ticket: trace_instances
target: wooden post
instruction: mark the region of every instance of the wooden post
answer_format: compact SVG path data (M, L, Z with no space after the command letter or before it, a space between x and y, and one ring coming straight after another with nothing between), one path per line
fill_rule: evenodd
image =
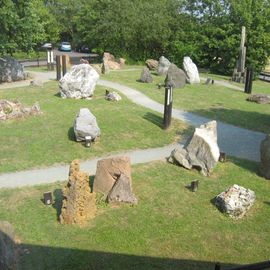
M251 94L252 90L252 86L253 72L252 68L247 68L246 75L245 84L245 88L244 92L250 94Z
M56 78L58 82L61 78L61 57L62 56L58 55L56 57Z
M62 55L62 68L63 76L66 74L67 70L67 59L66 55Z

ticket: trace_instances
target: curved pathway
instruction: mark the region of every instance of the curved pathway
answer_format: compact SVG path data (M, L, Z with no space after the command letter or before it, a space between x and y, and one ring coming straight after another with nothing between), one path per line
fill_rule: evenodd
M260 157L259 151L260 143L266 135L263 133L252 131L217 121L218 125L218 141L221 151L225 152L229 155L255 161L259 161ZM15 187L48 183L64 180L65 182L68 174L69 165L63 166L56 166L43 169L39 169L5 174L0 175L0 187ZM154 101L140 92L129 87L109 81L103 80L99 80L98 84L110 88L112 88L119 91L125 95L132 101L137 104L158 112L163 113L163 105ZM130 151L118 154L113 156L124 155L130 156L132 164L143 163L158 160L165 159L176 145L171 145L163 147L150 149ZM211 120L188 112L176 109L173 109L172 116L177 119L184 121L191 125L196 126ZM95 174L96 164L100 157L96 159L87 161L81 163L81 169L88 172L91 174ZM33 72L38 78L45 82L46 81L55 79L55 72L43 73L37 72Z

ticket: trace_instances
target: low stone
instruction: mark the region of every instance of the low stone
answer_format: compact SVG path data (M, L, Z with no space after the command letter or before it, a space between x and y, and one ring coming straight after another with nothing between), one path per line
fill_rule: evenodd
M113 101L120 101L122 99L120 95L117 93L113 91L114 92L109 92L105 97L106 100Z
M39 87L43 87L43 82L40 80L33 80L31 81L30 82L30 86Z
M254 94L250 95L247 99L247 101L255 102L259 104L269 104L270 102L270 95L262 94Z
M165 81L164 80L166 87L171 86L174 88L182 88L185 86L186 82L186 75L184 71L176 66L176 65L172 63L169 68L167 74Z
M270 135L266 135L265 139L261 142L260 149L260 157L261 161L260 166L260 172L263 177L270 180Z
M74 131L76 138L77 141L85 141L85 137L87 136L91 136L92 140L95 140L101 133L97 123L96 118L90 111L88 108L81 108L75 119L74 124Z
M161 56L159 60L158 69L157 71L158 75L167 75L167 74L169 67L171 64L169 60L163 56Z
M87 98L92 96L94 92L96 84L99 78L99 75L94 68L93 68L88 64L81 64L79 65L74 65L71 70L71 71L66 73L60 80L59 82L60 92L62 98L73 98L78 99L83 98Z
M255 192L249 189L247 189L238 185L234 184L234 185L218 195L215 199L215 204L218 208L221 211L229 215L230 217L235 218L242 218L254 203L256 198L255 193Z
M116 157L105 159L99 160L97 164L97 168L93 186L93 191L102 193L104 196L106 199L109 193L112 189L115 183L121 174L125 175L127 177L131 180L131 169L130 158L128 157L123 156L121 157Z
M9 222L5 221L0 221L0 269L17 269L19 256L17 247L16 246L16 242L17 242L15 234L13 227Z
M5 56L0 58L0 83L7 82L11 82L15 81L24 80L26 79L26 74L23 67L17 60L12 57L8 56Z
M122 69L120 68L124 65L125 61L122 57L121 59L121 64L118 59L118 62L115 57L111 54L107 52L104 52L103 57L103 63L107 69L115 70Z
M184 57L183 63L183 67L187 75L187 82L191 84L193 84L200 83L200 79L199 74L197 67L190 57Z
M80 171L80 165L78 160L73 160L70 166L68 183L63 192L63 203L59 220L61 224L76 224L83 225L89 220L94 218L97 210L96 205L96 194L91 192L89 182L89 174L84 172Z
M145 63L147 67L151 70L157 70L159 63L157 60L151 59L147 59Z
M218 161L220 155L219 148L217 144L217 127L216 121L211 121L201 126L198 128L196 128L194 133L192 136L183 147L178 147L172 151L171 155L168 161L172 163L178 164L188 169L195 168L200 170L203 175L208 176L216 165Z
M123 174L120 174L114 185L109 193L107 197L107 201L110 203L121 202L135 204L137 204L137 199L133 193L132 192L131 178L130 178Z
M123 58L119 58L118 62L119 62L121 68L123 68L125 65L126 60Z
M41 112L40 107L38 103L36 103L31 107L25 107L24 105L17 101L0 100L0 121L4 121L10 119L16 119L26 117L32 115L36 115L41 114Z
M152 83L153 81L153 79L149 70L147 67L144 67L141 73L140 80L141 82L148 83Z

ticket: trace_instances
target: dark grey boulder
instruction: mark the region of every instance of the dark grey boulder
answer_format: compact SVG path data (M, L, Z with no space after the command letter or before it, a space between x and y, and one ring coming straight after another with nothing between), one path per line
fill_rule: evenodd
M107 199L109 203L114 202L122 202L134 204L137 204L137 199L132 192L131 181L131 179L125 175L124 174L120 174L120 175L116 181L109 194L108 195Z
M186 82L186 75L184 71L176 66L175 64L171 64L168 70L167 75L165 81L164 81L166 86L171 86L174 88L182 88L185 86Z
M255 102L259 104L266 104L270 103L270 95L262 94L254 94L250 95L247 99L247 101Z
M148 83L152 83L153 81L153 79L149 70L147 67L144 67L141 73L140 80L141 82Z
M96 140L96 137L100 136L100 130L97 124L96 117L86 108L82 108L77 115L77 116L74 123L74 131L76 138L77 141L85 141L85 136L90 136L92 140Z
M267 179L270 179L270 135L267 135L265 139L261 142L260 148L261 162L260 167L260 171L261 175Z
M3 56L5 57L0 58L0 83L7 82L11 82L15 81L24 80L26 79L27 75L24 71L24 69L22 65L15 59L13 57L7 56Z

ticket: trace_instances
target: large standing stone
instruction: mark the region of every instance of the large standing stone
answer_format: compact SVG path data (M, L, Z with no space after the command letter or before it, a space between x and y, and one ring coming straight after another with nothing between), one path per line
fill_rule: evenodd
M270 95L262 94L254 94L250 95L247 99L247 101L255 102L259 104L269 104L270 102Z
M244 216L245 214L250 208L254 203L256 198L255 193L254 191L245 188L234 184L234 185L218 195L215 199L215 204L218 208L221 211L229 215L230 217L235 218L240 218Z
M99 78L99 75L94 68L93 68L88 64L79 64L81 65L76 65L72 67L71 71L66 73L61 79L59 82L60 92L62 98L74 98L78 99L83 98L87 98L92 96L94 92L96 84Z
M200 79L197 67L193 62L190 57L184 57L183 63L183 67L187 75L187 82L191 84L198 83L200 83Z
M25 73L22 65L15 59L9 56L5 56L1 58L0 59L0 83L5 82L10 82L14 81L25 80L26 78L26 73Z
M171 64L169 60L163 56L161 56L159 60L158 69L157 71L158 75L167 75L167 74L169 67Z
M145 63L147 67L151 70L157 70L159 63L157 60L151 59L147 59Z
M167 74L165 81L165 85L167 86L171 86L174 88L182 88L185 86L186 82L186 76L185 72L181 69L179 69L176 65L172 63L169 68Z
M144 67L141 73L140 80L141 82L148 83L152 83L153 81L153 79L149 70L147 67Z
M95 192L99 192L103 194L104 194L105 199L106 198L121 174L126 176L127 177L131 180L131 171L130 158L128 157L116 157L112 158L104 159L98 161L96 173L94 181L93 190Z
M95 140L101 133L97 123L96 118L89 110L88 108L81 108L75 120L74 125L74 131L76 138L77 141L84 141L86 136L91 136L92 140Z
M266 135L266 138L261 142L260 149L261 161L260 168L260 172L264 178L265 177L266 179L270 179L270 135Z
M133 204L137 204L137 199L133 193L132 192L131 179L125 175L124 174L120 174L120 175L116 181L116 182L109 193L107 199L109 203L120 202L130 203Z
M73 160L70 166L68 183L63 192L64 199L63 200L63 205L61 210L60 221L61 224L77 224L82 225L90 219L94 218L97 210L96 205L96 198L95 193L91 193L89 182L89 176L86 172L81 172L79 162L78 160Z
M219 148L217 144L217 130L216 121L211 121L195 129L193 136L187 141L183 148L179 147L173 150L169 159L169 162L175 162L184 167L190 169L194 167L199 169L203 175L209 175L217 163L220 155Z
M9 222L5 221L0 221L0 269L4 269L2 270L9 269L17 269L17 265L19 257L18 251L16 245L16 238L14 230L12 226Z

